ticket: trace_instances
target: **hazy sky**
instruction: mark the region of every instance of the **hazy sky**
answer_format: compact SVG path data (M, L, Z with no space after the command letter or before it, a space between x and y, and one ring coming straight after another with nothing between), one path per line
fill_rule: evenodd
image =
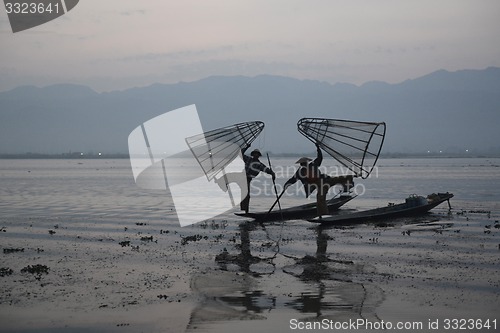
M247 75L270 74L325 81L332 83L343 82L358 84L374 80L379 80L394 83L424 75L436 70L482 69L491 66L500 66L500 0L256 0L82 0L74 9L62 17L43 25L15 34L11 31L5 11L0 12L0 91L27 84L42 86L57 83L78 83L87 85L99 92L153 84L195 80L213 75Z

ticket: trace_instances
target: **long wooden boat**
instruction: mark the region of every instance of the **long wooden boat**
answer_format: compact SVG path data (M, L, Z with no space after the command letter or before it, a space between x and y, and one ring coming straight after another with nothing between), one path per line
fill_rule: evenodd
M342 213L309 219L310 222L325 224L340 224L338 225L363 222L374 220L423 215L445 201L449 203L449 199L453 197L452 193L445 193L431 194L426 198L419 196L412 196L406 199L405 203L397 204L389 204L389 206L351 213Z
M283 209L280 210L276 209L270 212L260 212L238 213L234 213L239 216L252 218L260 222L267 221L287 220L296 219L307 219L318 215L317 214L316 202L302 205ZM342 206L357 196L353 195L342 195L338 197L330 199L327 203L328 208L330 213L334 213L336 211Z

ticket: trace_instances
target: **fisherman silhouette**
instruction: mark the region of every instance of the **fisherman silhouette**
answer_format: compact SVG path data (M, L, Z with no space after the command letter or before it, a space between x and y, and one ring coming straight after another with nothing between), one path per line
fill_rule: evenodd
M320 218L324 215L329 214L326 198L328 192L330 188L336 185L341 185L344 192L348 192L354 186L353 177L352 175L333 177L323 174L319 169L323 160L323 156L320 148L318 144L316 144L317 152L317 157L313 160L307 157L300 158L297 162L300 166L292 177L285 182L284 186L284 190L299 181L303 184L306 196L307 197L316 190L317 192L316 198L317 200L317 213Z
M246 183L247 189L246 194L243 198L245 191L241 190L242 198L240 205L240 209L248 213L249 209L250 199L250 188L251 181L257 177L260 172L264 172L270 175L274 181L276 177L274 171L262 163L259 159L262 155L258 149L254 149L249 155L251 156L245 155L246 150L251 146L249 146L241 150L243 158L245 165ZM220 187L226 192L228 183L235 182L243 189L242 185L236 180L241 180L238 174L233 173L229 173L222 177L215 180Z

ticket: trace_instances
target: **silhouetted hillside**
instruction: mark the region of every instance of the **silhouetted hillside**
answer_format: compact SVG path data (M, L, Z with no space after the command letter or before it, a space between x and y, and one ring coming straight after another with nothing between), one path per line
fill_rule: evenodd
M303 117L322 117L370 121L384 121L389 125L383 152L409 152L444 151L454 153L469 151L500 152L500 135L497 127L500 122L500 68L491 67L484 70L438 71L422 77L397 84L369 82L359 87L349 84L335 84L273 76L241 77L211 77L195 82L171 84L154 84L150 86L106 93L97 93L85 86L71 85L58 85L41 88L23 86L0 94L0 153L64 153L72 151L126 153L128 134L143 122L171 110L196 103L203 126L207 130L244 121L261 120L266 123L265 133L253 145L275 152L301 152L313 151L311 144L296 131L296 121Z

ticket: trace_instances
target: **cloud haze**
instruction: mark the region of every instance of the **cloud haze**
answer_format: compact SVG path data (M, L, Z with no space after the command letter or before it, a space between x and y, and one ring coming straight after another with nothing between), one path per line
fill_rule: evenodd
M455 70L467 68L478 69L500 65L500 45L498 41L500 2L494 0L392 1L388 0L330 1L323 0L311 1L285 0L261 1L178 1L86 0L62 18L20 33L12 34L5 12L0 15L0 59L0 91L27 84L43 86L56 83L74 83L87 84L99 92L148 85L156 82L167 83L195 80L212 75L248 75L270 74L326 81L330 83L347 82L358 84L373 80L379 80L394 83L424 75L438 69Z

